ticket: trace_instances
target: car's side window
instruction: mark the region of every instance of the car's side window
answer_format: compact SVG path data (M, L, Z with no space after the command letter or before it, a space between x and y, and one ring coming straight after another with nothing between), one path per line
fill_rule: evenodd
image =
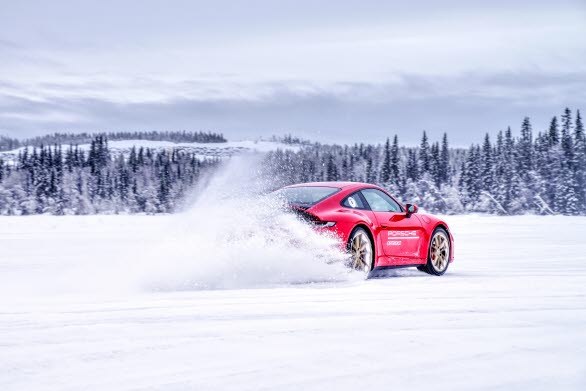
M348 208L357 209L366 209L366 207L363 201L362 202L362 198L358 192L356 192L347 197L346 198L342 203L342 205Z
M379 212L401 212L401 208L398 203L393 200L393 199L383 192L377 189L364 189L360 191L368 203L372 211Z

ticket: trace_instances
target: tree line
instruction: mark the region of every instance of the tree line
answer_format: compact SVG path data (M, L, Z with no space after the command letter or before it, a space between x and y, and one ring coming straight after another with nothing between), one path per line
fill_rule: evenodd
M315 143L298 151L282 150L271 152L267 158L267 170L275 181L275 186L314 181L360 181L374 183L386 188L404 202L415 202L428 211L439 213L465 213L476 212L509 215L527 213L581 215L586 214L586 140L580 110L574 116L570 109L566 108L560 117L554 116L546 129L535 133L529 117L522 120L519 136L514 136L511 128L499 132L493 141L487 132L482 143L471 145L468 149L450 148L446 132L440 141L430 142L425 131L418 147L400 146L397 135L387 139L385 145L356 144L352 146L328 145Z
M430 141L425 131L418 147L401 146L397 135L387 138L384 144L365 144L343 145L312 143L287 135L281 142L298 146L295 150L285 148L268 152L260 170L275 188L294 183L317 181L359 181L377 184L387 189L404 202L414 202L432 213L467 213L476 212L509 215L526 213L586 215L586 140L581 114L566 108L560 117L554 116L544 130L534 132L530 118L525 118L516 134L509 128L498 133L493 140L487 133L481 143L473 144L467 149L450 147L447 132L439 141ZM199 159L195 154L177 149L157 150L146 148L132 148L129 153L110 153L107 134L99 134L92 139L89 148L59 144L21 149L15 161L0 161L0 214L31 214L158 213L174 211L206 171L211 172L220 164L219 160ZM184 132L171 133L144 133L138 138L157 137L169 141L183 140ZM117 137L137 138L135 133L119 133ZM185 137L200 137L195 133Z
M92 140L88 150L72 145L65 147L59 144L29 148L20 151L15 161L9 164L0 158L0 215L57 214L160 213L173 211L184 196L205 171L213 169L218 164L218 160L199 159L195 154L176 150L155 150L148 148L132 148L127 156L111 154L106 135L99 135Z
M0 136L0 151L7 151L27 146L34 146L38 147L42 146L58 144L88 144L97 137L100 136L112 141L119 140L140 140L163 141L194 143L222 143L227 141L221 133L207 132L167 131L137 131L133 132L79 133L56 133L29 138L21 140L4 136Z

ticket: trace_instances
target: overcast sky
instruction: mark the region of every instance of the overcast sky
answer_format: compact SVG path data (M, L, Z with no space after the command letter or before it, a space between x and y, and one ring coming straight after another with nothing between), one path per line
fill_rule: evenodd
M540 130L565 107L586 109L586 0L530 1L443 1L337 0L159 1L149 0L119 1L18 1L0 0L0 134L21 137L52 131L151 130L215 130L234 140L289 133L316 140L345 142L380 141L397 132L402 143L416 143L425 128L435 139L447 130L454 144L465 145L479 141L484 131L494 133L511 125L516 132L524 115L532 117L535 130Z

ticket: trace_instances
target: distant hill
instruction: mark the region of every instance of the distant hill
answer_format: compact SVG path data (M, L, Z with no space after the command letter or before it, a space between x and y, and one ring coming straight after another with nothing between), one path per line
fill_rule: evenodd
M24 139L20 139L12 138L0 135L0 151L8 151L27 146L34 146L39 147L43 145L52 145L56 144L61 145L74 144L72 145L88 144L98 136L105 136L109 141L136 140L163 141L178 143L223 143L227 142L222 133L206 132L168 131L138 131L136 132L117 132L79 133L55 133Z

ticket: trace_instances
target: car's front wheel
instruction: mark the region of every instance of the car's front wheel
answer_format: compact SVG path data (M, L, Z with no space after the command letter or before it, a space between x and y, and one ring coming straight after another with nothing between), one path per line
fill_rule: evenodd
M364 228L358 227L352 233L348 245L348 251L350 255L350 265L354 270L362 272L367 277L373 266L374 256L373 244L368 234Z
M433 232L428 251L428 257L426 265L419 266L418 269L427 273L434 275L443 275L448 268L450 256L450 242L448 233L442 228L437 228Z

